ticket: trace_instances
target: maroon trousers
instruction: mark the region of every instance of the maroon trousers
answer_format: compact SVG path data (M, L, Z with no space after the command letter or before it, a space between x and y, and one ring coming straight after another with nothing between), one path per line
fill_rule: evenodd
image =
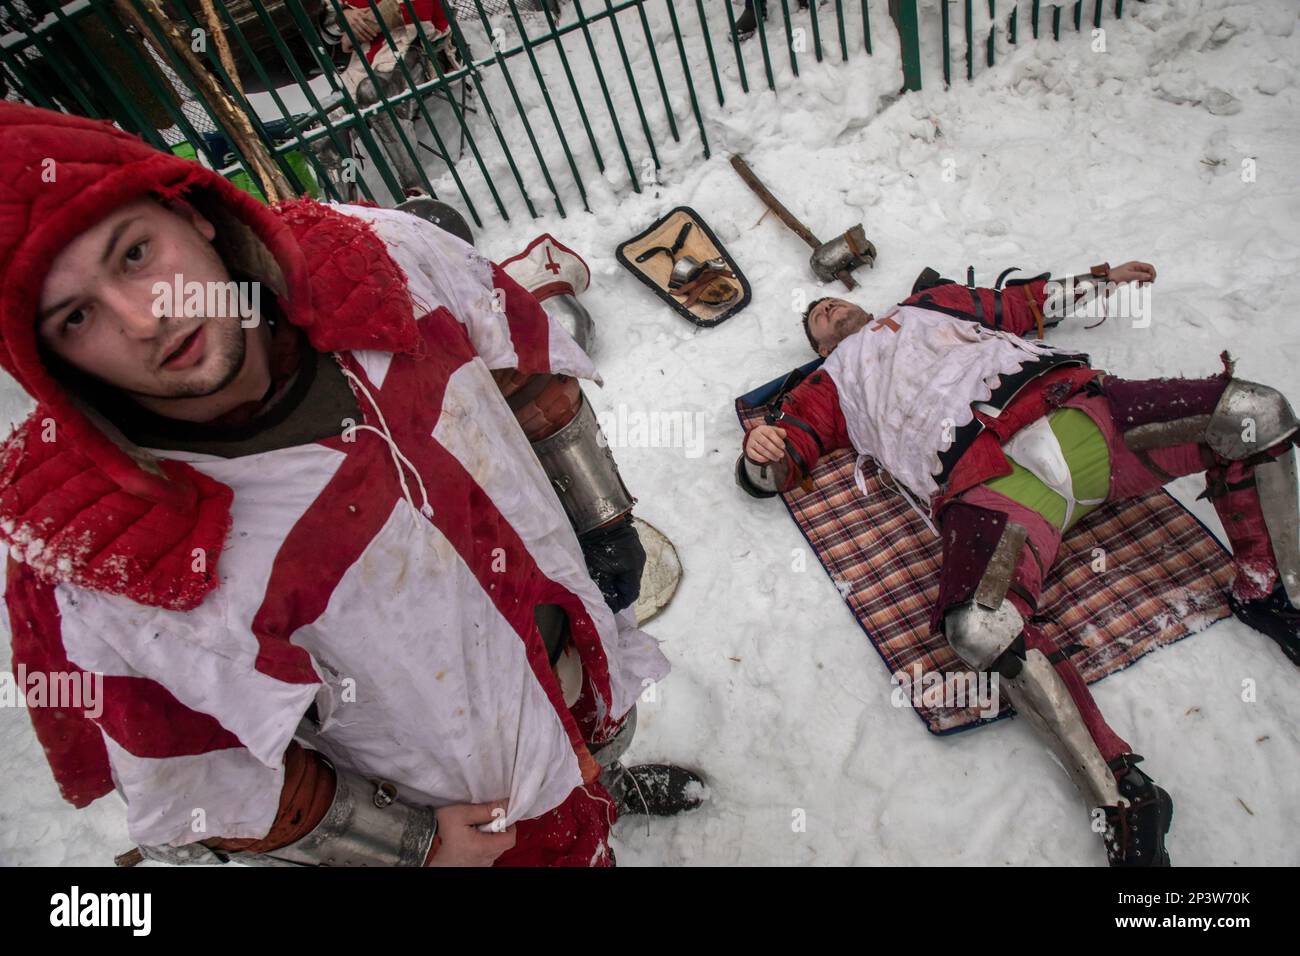
M1222 461L1204 444L1190 443L1139 454L1130 450L1123 441L1124 430L1145 424L1211 413L1228 382L1226 375L1209 379L1133 381L1105 378L1102 395L1079 393L1064 403L1087 413L1106 438L1110 452L1111 480L1107 501L1142 496L1175 478L1205 471L1214 506L1226 530L1237 571L1232 591L1241 599L1264 597L1273 591L1279 578L1256 487L1252 483L1254 465ZM999 530L1007 519L1026 527L1029 539L1020 556L1008 596L1028 622L1041 593L1044 579L1059 552L1063 532L1033 510L981 485L964 492L955 499L962 507L946 507L939 517L945 545L938 612L969 597L985 565L970 560L970 541L980 538L986 548L990 547L989 525ZM1023 632L1026 649L1037 648L1055 664L1101 753L1109 761L1132 750L1107 724L1076 667L1041 630L1029 623ZM1276 455L1285 450L1285 444L1269 450Z

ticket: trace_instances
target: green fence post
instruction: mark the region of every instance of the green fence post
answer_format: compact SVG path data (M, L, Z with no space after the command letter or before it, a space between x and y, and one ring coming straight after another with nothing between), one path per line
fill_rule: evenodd
M710 32L703 6L703 0L696 0L696 7L699 20L718 100L720 106L725 104L725 99L711 39ZM668 0L669 10L673 9L672 0ZM681 36L678 32L678 42L681 46Z
M842 0L835 0L835 6L838 34L841 50L842 58L842 62L848 62L848 53L847 40Z
M679 143L680 139L657 53L654 40L645 11L645 4L643 0L637 3L636 7L642 26L647 48L662 98L671 135ZM679 31L676 30L676 18L674 12L673 19L675 30L675 34L680 37Z
M967 76L968 81L973 80L973 15L972 0L965 0L965 18L964 22L965 30Z
M618 49L644 134L656 171L662 167L657 152L653 135L639 94L637 81L631 65L611 0L605 0L605 6Z
M951 81L950 34L950 14L949 10L950 0L941 0L942 61L945 87L950 87Z
M514 0L509 0L508 6L520 35L521 41L534 73L536 81L559 139L574 181L579 191L585 211L591 211L583 182L552 101L546 81L533 51L533 44L527 32ZM558 44L559 38L555 37L554 41Z
M736 20L730 2L724 2L723 7L726 14L729 26L729 32L738 69L739 76L743 92L748 93L749 89L744 62L739 40L736 35Z
M1040 0L1032 0L1031 21L1032 35L1034 39L1038 39L1039 35L1039 26Z
M619 144L634 191L640 194L641 190L639 179L635 171L621 126L606 83L603 69L590 34L589 21L582 9L581 0L574 0L574 6L579 19L579 25L584 35L588 50L616 137Z
M667 0L667 6L677 44L683 72L687 85L693 113L697 121L697 125L704 151L704 158L708 160L710 153L707 138L685 49L679 25L672 0Z
M872 46L868 4L868 0L862 0L861 4L864 36L864 44L867 54L872 55Z
M900 36L902 65L904 81L903 89L907 91L920 90L922 85L920 54L919 27L916 0L898 0L896 21Z
M996 23L994 22L990 27L987 39L986 48L986 65L990 68L994 67L995 49L995 39ZM988 0L990 20L994 20L996 15L995 6L995 0Z
M793 31L788 4L787 0L781 0L782 14L783 23L789 55L794 76L798 77L799 73L795 48L794 50Z

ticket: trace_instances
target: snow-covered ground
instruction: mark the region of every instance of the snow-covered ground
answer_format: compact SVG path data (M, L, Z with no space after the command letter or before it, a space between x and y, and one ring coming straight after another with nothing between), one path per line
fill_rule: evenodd
M751 501L731 481L740 436L733 397L811 357L797 318L804 302L837 289L819 287L807 267L808 248L768 215L726 162L739 151L790 208L823 237L862 220L881 257L850 298L873 311L900 299L924 265L958 277L970 263L984 282L1008 265L1061 274L1138 257L1158 267L1148 328L1113 318L1098 328L1061 327L1053 341L1089 351L1096 365L1130 377L1212 374L1227 347L1244 377L1276 385L1300 408L1300 328L1290 315L1300 298L1299 30L1292 0L1129 0L1122 24L1107 17L1104 48L1067 26L1060 43L1028 40L1028 2L1020 12L1020 47L999 46L998 65L944 91L939 70L937 2L923 0L925 89L900 98L897 44L883 4L872 4L875 55L817 64L805 54L796 79L778 41L772 44L778 94L764 89L755 38L746 45L752 93L741 93L718 5L709 4L728 105L717 108L692 5L680 5L713 157L703 161L662 3L646 5L684 139L671 142L644 49L629 42L661 152L660 185L632 195L611 137L600 138L610 174L587 176L592 215L565 186L569 216L530 221L512 192L510 225L490 220L490 200L468 158L460 166L488 221L478 244L499 260L546 230L587 258L594 280L585 302L599 325L595 353L607 386L589 391L599 412L702 414L699 445L615 449L640 513L674 539L686 571L673 604L650 625L675 668L641 709L632 758L695 765L710 777L711 803L682 819L620 822L614 846L621 864L1104 864L1104 853L1068 780L1020 719L941 739L929 735L913 713L892 706L887 672L827 579L780 503ZM1294 668L1266 638L1229 619L1093 686L1103 711L1177 803L1169 847L1175 864L1300 864L1300 708ZM61 803L25 713L0 712L0 862L105 864L130 844L115 796L78 813ZM753 304L722 327L701 331L679 318L615 263L614 246L675 205L690 205L706 218L753 283ZM511 62L526 109L544 118L544 103L521 58ZM599 102L579 33L565 41L590 103ZM610 81L629 140L644 144L621 76ZM1220 526L1191 479L1172 488L1217 533ZM520 159L539 212L554 209L540 173ZM27 409L9 382L0 409L11 420ZM584 136L569 136L583 169L595 171ZM565 167L558 146L542 137L552 171ZM488 89L499 112L510 98L499 82ZM954 73L962 74L960 30L954 28ZM611 40L600 47L609 70L618 59ZM640 30L634 14L623 14L624 31Z

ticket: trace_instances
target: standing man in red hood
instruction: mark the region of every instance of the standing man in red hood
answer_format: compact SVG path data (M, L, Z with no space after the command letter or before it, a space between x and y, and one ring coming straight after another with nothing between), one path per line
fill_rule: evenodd
M107 124L12 104L0 104L0 362L38 404L0 451L0 534L9 551L7 591L16 672L99 676L103 697L94 715L56 700L28 708L64 798L80 808L115 788L126 802L129 833L149 857L186 861L272 858L312 865L610 864L607 836L618 812L673 813L699 804L700 780L677 767L622 767L638 693L669 670L655 642L631 621L644 556L631 523L632 504L576 379L596 377L589 358L522 287L460 239L402 211L295 201L267 208L202 166L156 151Z

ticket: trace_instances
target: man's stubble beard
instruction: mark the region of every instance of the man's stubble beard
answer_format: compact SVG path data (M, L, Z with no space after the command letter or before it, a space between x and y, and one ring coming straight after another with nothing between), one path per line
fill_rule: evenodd
M209 338L219 338L218 342L208 341L207 346L210 351L217 346L222 346L222 363L218 368L212 382L195 381L178 383L170 389L161 391L147 391L136 389L122 389L128 396L154 399L182 399L207 397L220 391L230 385L240 373L247 356L247 344L242 324L238 322L222 326L210 320L204 320L209 322L208 329ZM212 334L218 331L222 332L219 337Z

